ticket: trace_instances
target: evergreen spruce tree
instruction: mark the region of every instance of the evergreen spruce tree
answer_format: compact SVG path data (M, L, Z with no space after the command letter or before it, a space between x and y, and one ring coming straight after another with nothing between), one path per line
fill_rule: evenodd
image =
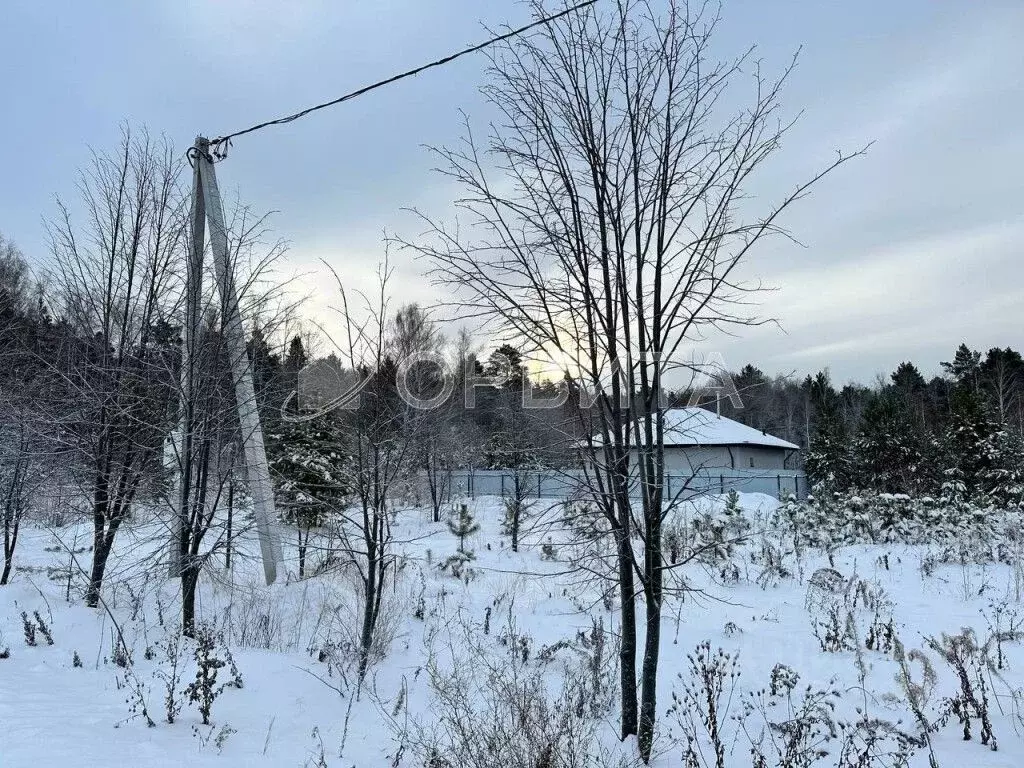
M1024 441L1018 431L1007 425L1002 425L989 441L990 449L989 464L981 471L979 480L986 502L1000 509L1024 508Z
M805 462L806 472L813 488L828 491L844 491L850 486L850 460L848 435L839 397L831 385L827 372L818 373L810 385L810 397L815 416L815 421Z
M465 538L481 530L479 524L475 519L467 504L464 503L459 505L457 512L448 521L448 526L451 533L459 538L458 552L463 555L472 557L472 552L466 549L465 544Z
M918 424L907 405L906 399L892 391L884 391L873 396L865 408L853 447L854 473L858 487L889 493L915 493L921 490L922 452L923 439Z
M952 361L942 362L941 365L945 372L955 381L957 385L967 387L976 391L979 385L981 353L970 349L966 344L962 343L957 349Z
M907 361L901 363L891 375L892 386L893 392L901 402L901 406L907 410L922 434L929 430L928 385L918 369L913 363Z
M944 477L943 482L945 495L956 498L973 498L985 492L985 478L990 477L995 465L995 454L994 441L999 429L989 416L982 396L969 380L965 379L954 389L950 399L950 416L940 442L940 459Z
M351 460L341 449L335 426L328 415L306 422L280 422L278 431L269 438L269 463L282 520L297 527L300 579L305 575L306 556L309 539L313 530L325 524L333 510L343 503L351 491Z
M891 374L892 385L901 391L913 396L918 396L924 391L927 385L923 377L915 365L909 361L905 361L898 366L895 372Z

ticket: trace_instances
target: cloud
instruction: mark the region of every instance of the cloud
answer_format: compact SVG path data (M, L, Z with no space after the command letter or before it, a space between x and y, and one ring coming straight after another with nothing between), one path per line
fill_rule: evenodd
M837 317L853 323L866 319L885 319L885 315L910 316L915 313L937 309L957 295L957 289L981 275L1016 271L1006 260L1024 241L1024 218L1015 221L994 223L964 231L943 231L929 237L876 248L861 256L850 252L828 258L813 267L779 275L774 281L782 287L767 300L766 305L788 328L795 329L819 325Z
M1024 235L1019 203L1024 195L1024 147L1017 133L1024 116L1024 65L1017 38L1024 22L1024 3L1006 0L970 4L868 0L854 8L802 0L742 1L724 13L739 50L756 40L777 64L802 42L809 43L785 96L785 106L807 112L765 174L763 188L779 194L829 161L835 148L851 150L874 138L872 152L827 179L784 220L807 249L778 241L758 250L748 270L779 289L763 296L764 314L778 317L786 332L770 327L744 330L743 338L712 340L730 363L752 361L768 371L825 367L862 379L903 359L938 363L961 339L979 347L1015 344L1024 313L1019 303ZM480 18L493 25L524 19L528 11L515 2L377 0L371 3L340 3L329 0L161 0L123 8L82 11L15 2L10 22L25 33L12 39L14 59L40 62L9 81L11 103L28 104L0 155L0 165L17 183L0 190L0 210L8 211L8 233L29 253L45 253L45 237L37 223L56 191L73 198L74 166L87 160L86 143L104 149L123 118L132 118L186 141L199 129L235 129L297 108L480 39ZM441 215L458 192L429 172L432 161L420 147L457 139L459 106L467 109L477 126L489 120L474 92L484 65L478 57L287 127L252 135L238 142L222 172L222 188L235 188L258 210L280 210L272 225L294 245L290 256L312 316L328 316L337 291L319 259L327 258L351 286L372 289L383 227L414 237L418 225L400 210L410 204ZM422 273L424 265L396 252L395 302L433 303L439 297ZM40 165L26 146L45 146L47 162ZM120 40L123 44L87 50L89 40Z

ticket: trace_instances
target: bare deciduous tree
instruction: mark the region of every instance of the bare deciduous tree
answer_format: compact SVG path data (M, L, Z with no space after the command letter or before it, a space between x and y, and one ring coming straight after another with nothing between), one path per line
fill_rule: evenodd
M397 366L388 336L390 266L386 257L378 271L378 290L374 296L362 296L365 305L362 315L350 306L345 288L338 279L341 301L338 311L343 326L344 342L339 346L345 363L367 380L356 408L336 413L346 437L344 445L352 466L351 491L356 505L339 509L338 532L345 564L358 572L362 613L359 640L358 676L361 682L365 677L375 645L375 637L386 594L387 576L395 561L390 514L397 483L410 469L412 457L408 412L397 391Z
M180 279L175 267L183 261L186 228L180 178L183 162L167 141L125 129L116 153L94 155L90 167L80 175L80 220L62 200L50 230L60 313L75 347L61 372L67 401L60 410L69 423L64 433L84 471L84 486L91 500L93 528L92 564L85 602L92 607L98 605L106 564L120 527L128 517L142 481L161 461L163 441L173 418L173 383L167 373L176 342L168 321L180 296Z
M682 344L695 342L712 329L757 323L746 305L749 286L737 279L737 268L762 238L783 233L778 217L821 177L847 159L844 155L758 213L746 199L752 176L776 151L792 125L780 119L780 94L791 67L776 78L766 77L749 52L727 63L714 61L709 47L717 20L707 6L689 7L683 0L619 0L613 7L596 6L546 25L538 35L514 40L492 54L486 96L500 116L483 145L469 127L459 148L438 150L442 171L462 188L460 228L426 218L430 237L409 245L432 261L435 280L456 290L461 315L495 321L530 354L560 360L570 383L594 393L593 422L583 429L585 465L617 546L622 632L620 655L622 737L637 733L642 757L649 758L653 739L664 570L660 538L665 511L662 391ZM644 598L646 631L639 706L637 701L635 595L637 580ZM642 538L643 555L634 554L633 535ZM752 86L744 102L739 91L743 78Z
M22 522L37 496L43 491L42 482L45 477L38 444L30 427L32 416L23 408L4 408L4 418L9 420L0 433L2 444L0 451L0 513L3 527L3 565L0 574L0 586L8 583L12 570Z

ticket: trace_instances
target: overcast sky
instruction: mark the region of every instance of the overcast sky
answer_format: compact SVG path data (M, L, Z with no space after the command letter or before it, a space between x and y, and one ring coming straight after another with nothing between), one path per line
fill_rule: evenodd
M828 179L784 221L806 247L777 242L755 253L748 272L775 286L760 310L782 324L708 342L732 368L749 361L771 373L810 372L828 366L837 381L870 380L908 358L929 374L964 340L973 347L1024 346L1021 283L1024 274L1024 3L1020 0L725 0L719 47L734 53L755 42L767 65L778 68L802 45L800 64L783 98L785 108L804 117L766 173L765 188L784 188L830 160L837 149L852 150L873 139L871 152ZM102 3L2 0L0 171L0 229L33 260L46 257L43 217L52 214L54 195L72 196L75 170L88 161L90 147L111 148L125 119L167 134L183 151L197 133L217 135L318 102L483 38L480 24L524 23L527 10L514 0L287 0L108 0ZM481 58L471 58L310 118L240 139L219 171L221 184L261 210L275 210L274 229L291 244L289 269L308 274L325 258L353 285L365 285L381 253L381 231L413 232L408 205L443 214L454 193L434 174L423 145L450 142L459 134L459 108L486 119L475 90L483 75ZM418 263L398 261L396 300L429 302L433 295ZM316 306L333 298L321 273L304 278Z

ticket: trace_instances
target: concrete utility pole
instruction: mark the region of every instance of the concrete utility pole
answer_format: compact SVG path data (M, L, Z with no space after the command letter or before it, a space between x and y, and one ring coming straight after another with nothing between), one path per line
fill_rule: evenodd
M192 237L189 242L189 261L186 284L186 310L181 378L182 404L182 425L178 441L179 491L179 509L175 519L172 563L176 573L180 574L184 565L183 527L189 523L187 518L192 476L192 438L195 417L192 400L195 372L196 343L200 332L199 314L205 237L205 223L209 224L211 245L217 281L224 311L224 333L234 384L247 478L253 503L266 581L268 585L276 580L277 565L282 559L280 543L273 526L276 518L273 492L253 383L251 363L247 352L223 209L208 138L198 137L192 153L194 168L193 196L191 213Z

